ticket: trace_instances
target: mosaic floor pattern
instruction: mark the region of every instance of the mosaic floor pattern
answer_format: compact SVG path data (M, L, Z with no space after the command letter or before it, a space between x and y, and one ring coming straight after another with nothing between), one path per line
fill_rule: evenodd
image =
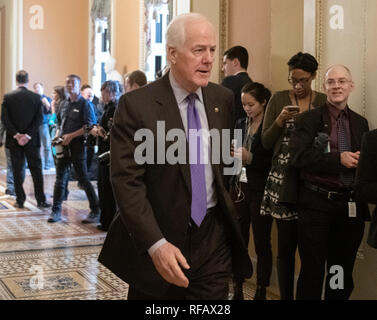
M94 247L49 250L12 254L0 253L0 300L123 300L127 298L128 289L127 285L96 261L101 248L99 245Z

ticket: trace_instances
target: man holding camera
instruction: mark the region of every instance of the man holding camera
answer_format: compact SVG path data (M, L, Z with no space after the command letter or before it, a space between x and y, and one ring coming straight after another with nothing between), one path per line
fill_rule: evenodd
M323 106L312 110L297 117L295 128L291 135L290 145L291 153L291 164L300 170L301 183L298 202L298 244L301 261L301 268L297 286L297 299L304 300L321 299L324 276L327 270L325 300L345 300L349 298L354 287L352 273L357 252L362 239L364 228L364 221L370 219L367 204L358 200L355 196L355 174L359 160L362 135L369 130L367 120L353 111L348 106L348 98L354 87L351 74L348 68L342 65L335 65L328 69L325 76L324 89L327 95L327 103ZM327 134L328 142L322 137Z
M70 165L72 164L75 170L79 182L83 187L89 201L91 211L86 219L81 222L86 223L95 223L99 221L100 211L97 196L91 183L88 177L86 163L86 151L84 143L84 138L85 128L89 128L93 126L90 107L88 101L83 98L80 94L80 87L81 79L76 75L69 75L66 80L66 91L69 97L61 107L61 111L57 117L57 124L59 129L53 142L57 148L56 179L54 189L52 213L47 221L51 223L57 222L62 220L61 213L61 208L70 171Z

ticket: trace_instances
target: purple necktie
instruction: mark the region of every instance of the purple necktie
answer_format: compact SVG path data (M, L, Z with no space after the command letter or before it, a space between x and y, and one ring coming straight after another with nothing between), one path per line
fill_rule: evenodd
M206 184L205 179L205 165L201 163L200 159L203 159L203 152L201 136L197 136L197 132L201 129L201 124L199 116L195 106L196 94L190 94L187 98L189 102L187 111L188 121L188 131L189 153L190 164L191 180L192 191L191 214L192 219L199 228L206 214L207 206Z
M347 130L346 129L346 115L344 111L341 111L337 120L337 124L338 144L338 150L340 153L348 151L351 151L351 147L349 146ZM354 176L353 172L341 172L340 175L340 179L343 184L348 187L352 184L354 180Z

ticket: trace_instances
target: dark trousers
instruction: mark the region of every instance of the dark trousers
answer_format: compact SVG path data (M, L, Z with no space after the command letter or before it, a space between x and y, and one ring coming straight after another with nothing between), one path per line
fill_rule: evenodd
M352 275L356 255L363 236L364 228L364 222L359 218L352 218L348 217L348 202L344 201L340 202L328 199L314 191L302 187L302 189L300 197L304 198L304 206L299 212L299 220L298 224L299 238L299 249L301 261L301 267L297 290L297 299L304 300L320 300L322 295L325 270L327 271L325 287L325 300L348 300L354 287ZM344 278L332 280L337 283L343 281L344 289L340 289L331 282L332 277L337 277L341 275L335 266L341 267L344 273ZM334 265L335 269L329 273Z
M26 196L23 188L23 184L25 177L25 158L26 158L30 172L31 172L34 188L35 197L38 203L41 203L46 201L43 182L42 163L40 153L40 149L41 148L27 145L23 147L19 146L12 146L10 149L10 153L12 165L14 179L14 183L16 195L16 199L17 203L22 204L26 201Z
M115 215L117 209L116 200L115 202L112 186L110 179L110 167L106 164L98 164L98 189L99 203L101 211L100 222L103 227L107 229L110 225Z
M275 219L277 227L278 235L277 269L279 286L280 296L281 300L293 300L294 296L294 286L295 264L295 259L298 242L297 220L291 220Z
M192 221L188 233L186 242L182 251L191 269L183 271L189 280L189 284L188 288L182 288L171 285L166 293L158 297L148 296L131 286L129 289L128 300L224 300L228 299L229 285L232 269L232 260L230 247L224 224L217 209L212 212L208 213L199 229Z
M269 286L272 269L271 231L272 223L273 220L271 216L264 216L260 215L260 209L263 196L263 191L252 190L247 183L241 183L241 189L245 197L243 201L239 202L235 202L235 206L240 217L239 219L242 235L246 245L248 245L250 236L250 223L252 227L254 244L257 257L257 285L266 287ZM234 194L234 190L232 190L232 198L235 199Z
M86 153L84 145L81 139L74 139L69 146L70 154L71 155L57 160L56 169L56 179L54 188L53 205L52 212L60 212L62 203L67 189L67 182L69 178L71 164L72 164L77 175L77 179L83 187L89 201L89 205L92 212L99 213L99 208L98 199L93 187L88 177L86 165Z

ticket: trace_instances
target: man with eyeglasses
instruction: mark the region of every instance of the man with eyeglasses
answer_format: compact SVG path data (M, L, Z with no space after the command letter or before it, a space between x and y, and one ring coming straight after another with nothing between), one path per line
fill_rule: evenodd
M327 96L327 103L323 106L301 115L296 119L296 126L291 136L290 146L291 154L291 165L299 169L301 183L299 192L298 233L298 244L301 261L301 268L297 286L297 299L305 300L314 299L321 299L324 276L327 270L325 300L345 300L349 298L354 287L352 273L357 251L362 239L364 230L364 221L370 219L369 211L366 203L360 201L355 197L354 188L355 174L359 159L361 142L363 134L369 130L368 123L365 118L351 110L348 105L348 98L354 87L350 70L342 65L334 65L327 70L323 87Z

